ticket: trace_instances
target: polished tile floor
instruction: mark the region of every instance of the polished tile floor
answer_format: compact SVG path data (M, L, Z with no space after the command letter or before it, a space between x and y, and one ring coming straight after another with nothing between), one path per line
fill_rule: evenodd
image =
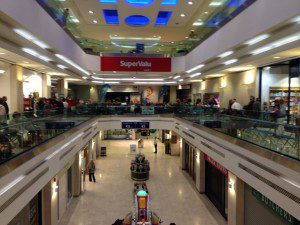
M74 198L66 213L59 224L78 225L112 225L116 219L121 219L132 210L133 202L133 182L130 177L130 161L133 156L128 154L130 144L137 141L104 141L101 145L107 147L108 157L97 159L96 166L96 175L97 183L91 183L87 182L85 194L78 198ZM162 218L163 224L168 225L173 221L177 225L224 225L226 222L206 196L198 193L194 187L193 182L187 174L179 168L179 157L166 155L164 153L164 146L159 143L159 152L156 156L153 152L153 142L149 140L144 142L144 148L142 151L150 162L150 178L147 184L150 195L150 208Z

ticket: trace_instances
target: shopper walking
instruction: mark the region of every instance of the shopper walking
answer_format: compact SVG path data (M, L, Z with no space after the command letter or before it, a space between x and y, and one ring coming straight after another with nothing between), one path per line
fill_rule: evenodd
M156 136L154 140L154 144L155 152L153 153L157 154L157 137Z
M93 160L91 160L88 167L89 179L90 182L96 182L95 175L94 176L95 171L96 167L95 169L95 164Z

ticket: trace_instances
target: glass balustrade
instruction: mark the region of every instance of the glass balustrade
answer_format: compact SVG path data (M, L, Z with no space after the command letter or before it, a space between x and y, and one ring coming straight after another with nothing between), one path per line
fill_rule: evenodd
M275 122L274 115L269 113L248 111L231 111L209 107L205 107L197 108L193 106L176 105L170 106L137 105L119 106L96 105L81 105L68 110L64 109L52 111L41 111L17 113L0 118L0 163L4 163L13 158L79 125L84 122L97 116L144 116L155 115L175 117L186 120L201 128L203 126L225 134L238 139L246 141L285 156L300 160L300 127L298 126Z

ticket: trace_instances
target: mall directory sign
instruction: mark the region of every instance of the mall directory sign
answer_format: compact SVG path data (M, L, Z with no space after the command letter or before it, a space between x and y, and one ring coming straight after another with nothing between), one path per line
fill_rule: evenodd
M149 129L150 125L150 123L148 122L122 122L122 129Z
M102 56L101 59L101 71L109 71L130 72L171 72L171 58L148 58L140 57L142 58L136 57L120 57Z

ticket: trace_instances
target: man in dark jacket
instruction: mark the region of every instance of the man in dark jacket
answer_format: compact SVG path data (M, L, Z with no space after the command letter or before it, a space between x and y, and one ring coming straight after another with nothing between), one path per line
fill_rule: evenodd
M3 105L5 108L7 116L9 113L9 107L7 103L7 97L6 96L2 96L4 97L2 98L4 102Z
M91 160L88 166L89 180L91 183L92 181L96 182L95 175L94 176L95 171L96 167L95 169L95 164L93 160Z

